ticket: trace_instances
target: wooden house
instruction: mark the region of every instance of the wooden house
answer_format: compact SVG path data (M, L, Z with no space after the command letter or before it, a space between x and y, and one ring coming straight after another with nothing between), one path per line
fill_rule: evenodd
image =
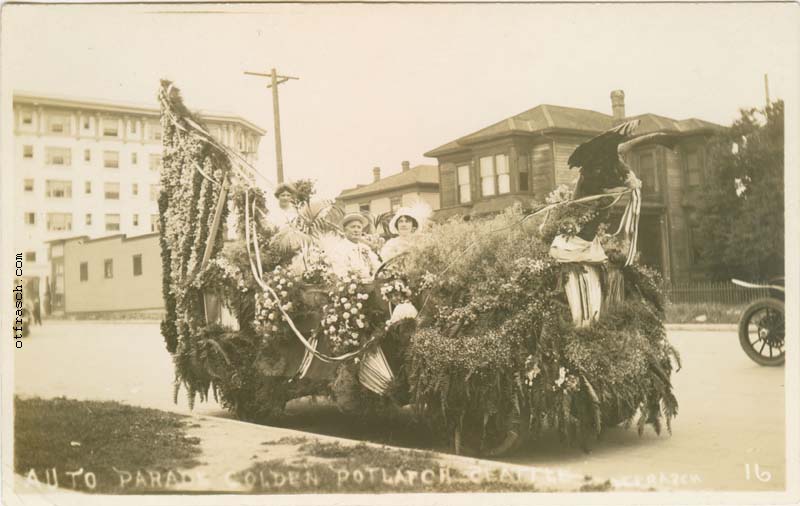
M545 197L560 184L573 185L579 172L568 168L567 159L579 144L623 121L640 119L638 133L667 132L680 134L680 143L674 151L660 146L647 146L633 151L626 160L643 182L643 205L639 239L641 261L658 269L670 280L703 277L697 266L695 242L702 239L693 236L690 224L698 189L703 182L706 160L706 146L710 137L724 127L698 119L677 120L649 113L630 117L625 115L624 93L618 89L612 93L612 115L594 111L554 105L540 105L428 151L425 155L439 160L440 209L436 214L436 219L446 219L455 215L477 216L500 211L515 203L531 208L544 201Z

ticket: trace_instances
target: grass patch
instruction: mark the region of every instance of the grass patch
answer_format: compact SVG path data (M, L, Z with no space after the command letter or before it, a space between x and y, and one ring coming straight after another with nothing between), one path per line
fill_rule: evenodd
M350 446L334 443L311 441L300 448L301 453L325 461L302 464L296 463L287 464L285 460L271 460L256 463L248 469L236 474L233 478L246 485L255 493L381 493L418 492L533 492L538 490L529 476L521 476L507 470L490 470L477 467L473 470L465 471L446 466L434 458L431 452L382 448L376 448L363 443Z
M307 442L308 438L301 436L286 436L277 440L267 441L262 442L261 445L299 445Z
M713 303L668 303L666 310L666 323L703 323L726 324L734 324L738 323L740 317L746 306L747 305L733 305Z
M85 492L106 493L125 493L162 492L170 479L177 483L190 478L179 473L177 469L188 469L200 463L195 458L200 454L199 439L187 437L185 430L185 416L111 402L80 401L63 398L49 399L15 397L15 442L14 471L29 479L33 478L42 483ZM72 476L68 474L83 469L82 473Z

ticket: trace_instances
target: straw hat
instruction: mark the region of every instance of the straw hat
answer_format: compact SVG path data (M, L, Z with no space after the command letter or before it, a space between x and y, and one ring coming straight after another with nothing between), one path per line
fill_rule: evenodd
M365 229L369 226L369 220L363 215L359 213L349 213L342 218L341 224L342 228L346 228L347 224L353 221L359 221Z

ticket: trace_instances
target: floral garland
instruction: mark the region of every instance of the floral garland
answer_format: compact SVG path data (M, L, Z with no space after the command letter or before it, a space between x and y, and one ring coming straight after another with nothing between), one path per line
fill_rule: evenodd
M333 354L342 354L359 348L370 336L372 327L367 312L367 303L370 297L367 287L361 282L359 274L353 273L340 280L329 293L329 303L323 307L323 333L329 338Z
M293 336L291 329L286 323L281 309L292 318L302 311L304 305L302 301L303 289L302 285L299 281L299 277L290 270L278 266L266 276L265 283L271 287L280 298L279 302L268 292L257 293L255 303L255 315L254 328L262 337L262 341L266 344L289 341Z

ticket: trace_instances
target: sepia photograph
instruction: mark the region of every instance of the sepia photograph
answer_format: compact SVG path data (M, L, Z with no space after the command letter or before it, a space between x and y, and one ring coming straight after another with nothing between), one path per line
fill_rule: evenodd
M795 2L516 3L322 2L39 4L7 1L0 12L0 190L2 303L2 505L153 504L784 504L800 502L798 323L798 100L800 96L800 10Z

